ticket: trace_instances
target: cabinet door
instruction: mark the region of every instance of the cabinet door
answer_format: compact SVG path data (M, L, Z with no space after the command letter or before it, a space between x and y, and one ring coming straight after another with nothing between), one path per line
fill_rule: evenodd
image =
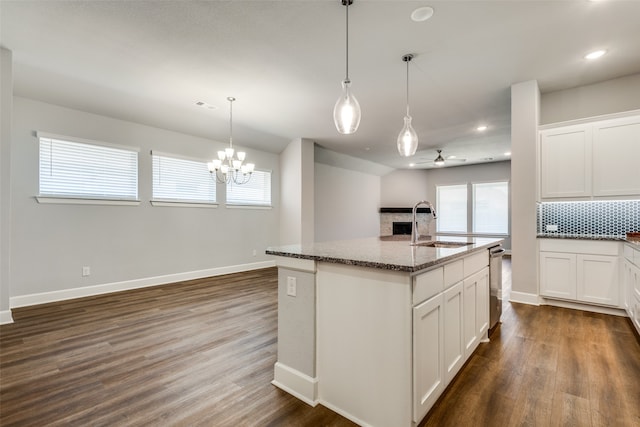
M479 342L479 336L477 333L476 323L477 315L477 307L476 303L478 291L478 283L475 278L477 273L464 280L463 285L463 312L464 350L465 360L470 356L477 346Z
M442 293L413 308L413 323L414 327L413 338L413 384L414 390L413 419L416 423L421 420L443 391L445 386L444 369L444 356L443 352L444 342L443 338L444 330L443 296Z
M625 259L623 261L623 278L622 283L623 287L622 298L622 303L623 307L629 316L632 317L630 313L633 293L633 271L631 263Z
M577 257L577 299L581 301L615 306L619 305L619 293L620 284L618 280L618 257L598 255L585 255L579 254Z
M576 279L576 255L568 253L544 252L540 252L540 294L544 296L564 299L575 300L577 295L576 288L577 284Z
M479 341L481 341L487 337L489 325L489 269L487 268L479 272L474 275L477 284L476 299L476 330Z
M541 198L584 197L591 196L591 125L581 125L543 131L540 135L540 172Z
M463 282L461 281L444 292L444 352L445 374L446 386L450 383L464 363L463 316Z
M632 117L630 118L618 119L595 123L593 129L593 196L624 196L640 194L640 169L637 164L640 157L640 117Z

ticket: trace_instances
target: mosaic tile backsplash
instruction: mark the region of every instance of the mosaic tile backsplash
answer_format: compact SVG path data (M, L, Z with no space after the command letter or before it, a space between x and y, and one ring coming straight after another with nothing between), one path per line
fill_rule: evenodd
M629 231L640 231L640 200L633 200L629 201L596 201L574 202L561 202L539 203L537 209L537 233L550 235L565 234L587 236L623 236ZM548 225L557 225L557 231L548 231Z

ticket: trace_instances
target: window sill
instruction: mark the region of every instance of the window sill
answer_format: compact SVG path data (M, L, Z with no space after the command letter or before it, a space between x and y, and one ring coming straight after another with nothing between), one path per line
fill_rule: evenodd
M271 205L261 205L229 204L225 204L226 208L233 209L248 209L265 210L269 210L273 208L273 206Z
M214 209L218 207L217 203L196 202L180 201L171 201L151 200L150 202L152 206L157 207L170 207L193 208L205 208Z
M75 197L37 196L36 196L35 197L38 203L43 204L75 204L98 205L111 205L134 206L138 206L141 202L138 200L130 200L108 199L99 199Z

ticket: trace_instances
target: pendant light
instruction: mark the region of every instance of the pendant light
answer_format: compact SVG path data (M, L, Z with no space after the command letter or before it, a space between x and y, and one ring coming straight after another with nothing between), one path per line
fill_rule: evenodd
M348 28L348 11L349 7L353 2L353 0L340 0L342 5L346 7L346 76L342 83L342 93L334 107L333 115L335 125L339 133L344 134L351 134L356 132L360 123L361 115L360 105L355 97L351 92L350 85L348 62L349 57L348 42L349 31Z
M407 64L406 95L407 102L406 109L406 115L404 118L404 126L400 132L397 139L397 144L398 150L401 156L406 157L413 156L417 150L418 144L418 136L411 124L412 119L409 113L409 62L413 59L414 55L412 54L407 54L402 57L402 60Z

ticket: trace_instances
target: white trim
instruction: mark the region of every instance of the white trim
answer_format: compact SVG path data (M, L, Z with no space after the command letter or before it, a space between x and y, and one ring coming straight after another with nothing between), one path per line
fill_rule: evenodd
M150 150L150 155L152 156L167 157L179 159L183 160L187 160L202 163L206 163L210 162L212 158L217 159L217 156L211 157L213 158L195 157L172 153L157 151L159 150Z
M575 302L562 300L558 300L546 298L542 298L541 305L548 305L552 306L572 309L592 312L604 314L615 315L624 317L628 317L628 316L625 310L620 308L600 306L588 304L584 304L579 302Z
M0 325L13 323L13 320L12 315L10 310L3 310L5 311L0 311Z
M271 205L267 205L247 204L228 204L224 205L228 208L233 209L259 209L268 210L273 208L273 206Z
M35 196L38 203L43 204L77 204L100 205L114 205L133 206L137 206L140 204L140 200L112 199L86 198L78 197L52 196Z
M183 201L154 200L150 200L150 204L155 207L179 207L202 208L214 208L212 209L218 208L218 203L197 202Z
M187 272L170 274L161 276L150 277L76 288L67 289L49 292L10 297L10 307L15 308L90 296L160 285L183 281L253 270L271 267L275 267L275 261L258 262L206 269Z
M274 366L274 378L272 384L313 407L317 406L318 384L318 379L310 377L277 361Z
M512 302L520 303L538 306L541 304L541 299L537 294L533 294L521 292L514 291L511 289L509 301Z
M275 262L278 267L282 267L294 270L302 271L307 272L316 273L316 264L315 260L295 258L275 255Z
M41 138L48 139L52 139L70 142L102 146L136 152L140 153L140 148L133 146L117 144L106 142L88 139L74 137L49 133L46 132L36 131L36 136L39 140Z

